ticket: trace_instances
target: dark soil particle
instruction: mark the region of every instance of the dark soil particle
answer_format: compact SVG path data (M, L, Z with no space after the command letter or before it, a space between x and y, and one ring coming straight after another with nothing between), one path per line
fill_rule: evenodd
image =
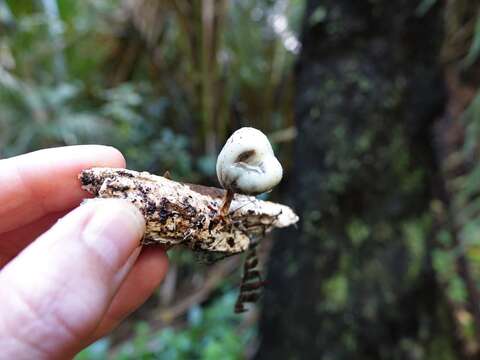
M126 171L122 170L118 170L117 173L118 175L131 178L132 177L134 176L130 173Z
M146 214L151 215L155 212L157 208L155 202L151 200L147 200L146 206L145 209Z
M94 195L98 195L98 190L100 187L101 183L104 179L98 179L97 177L93 176L91 172L87 170L83 170L80 176L80 181L82 185L82 186L86 186L90 187L89 191L94 193Z

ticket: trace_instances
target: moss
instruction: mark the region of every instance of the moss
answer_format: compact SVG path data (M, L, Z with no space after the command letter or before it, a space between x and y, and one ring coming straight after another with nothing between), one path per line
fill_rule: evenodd
M347 225L346 229L350 242L356 247L360 246L361 244L371 236L371 227L360 218L355 218Z
M328 279L328 280L323 283L323 292L327 300L323 303L324 307L323 311L343 311L346 305L349 298L348 285L348 279L342 274L340 273Z

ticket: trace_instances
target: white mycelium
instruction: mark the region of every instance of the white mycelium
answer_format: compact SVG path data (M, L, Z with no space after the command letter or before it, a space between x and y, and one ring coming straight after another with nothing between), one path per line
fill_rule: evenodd
M283 173L282 166L276 158L268 138L260 131L254 128L248 127L244 127L234 132L225 144L218 157L216 166L217 176L222 187L230 191L250 195L254 195L269 191L280 182Z

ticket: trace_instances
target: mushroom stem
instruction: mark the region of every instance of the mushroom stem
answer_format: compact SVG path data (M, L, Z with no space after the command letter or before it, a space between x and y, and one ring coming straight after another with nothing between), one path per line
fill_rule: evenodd
M230 205L234 197L235 192L227 188L223 201L223 203L220 209L220 216L225 217L227 216L229 211Z

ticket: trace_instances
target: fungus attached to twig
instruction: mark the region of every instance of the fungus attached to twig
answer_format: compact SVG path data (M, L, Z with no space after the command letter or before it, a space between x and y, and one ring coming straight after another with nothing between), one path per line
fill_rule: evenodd
M235 193L239 193L249 195L256 195L269 191L280 182L283 174L282 166L276 158L268 138L259 130L249 127L244 127L234 132L223 147L217 159L216 170L218 179L222 187L227 190L220 212L220 216L226 216Z
M182 245L186 246L197 252L204 252L229 256L246 251L250 247L251 239L269 232L275 228L282 228L295 224L299 218L290 207L279 204L260 200L244 195L237 195L232 203L236 210L229 224L219 221L217 210L221 205L223 193L220 189L178 182L144 172L112 168L94 168L82 170L80 177L82 188L98 198L120 198L128 200L137 207L146 219L146 229L142 242L144 244L159 244L167 248Z
M258 130L251 128L242 128L234 133L228 140L217 159L217 174L222 187L227 190L226 194L220 189L172 181L167 173L162 177L143 172L112 168L100 168L84 169L79 175L83 189L99 198L122 198L134 204L144 216L146 221L146 230L142 240L143 245L159 244L167 249L177 246L184 246L189 248L209 263L240 253L247 252L239 297L235 306L236 313L246 311L245 303L255 302L259 297L263 282L258 265L256 249L260 239L275 228L281 228L295 224L299 219L292 209L287 206L257 199L251 196L271 190L281 180L283 171L266 136ZM229 215L230 202L237 209ZM222 221L228 213L228 221Z

